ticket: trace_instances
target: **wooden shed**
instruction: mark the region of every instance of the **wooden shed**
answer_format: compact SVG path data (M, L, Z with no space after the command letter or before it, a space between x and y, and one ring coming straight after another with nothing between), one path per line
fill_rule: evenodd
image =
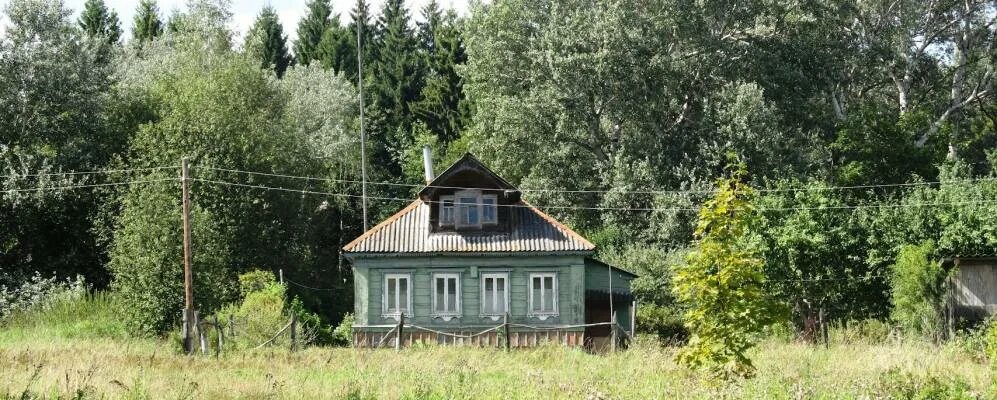
M634 303L629 284L637 275L594 259L595 245L574 231L525 201L519 190L468 154L428 183L415 200L344 247L344 256L353 264L355 294L354 346L367 347L390 345L400 338L400 346L420 342L520 347L546 343L598 347L614 337L621 339L633 334ZM427 181L433 175L427 166Z
M946 316L950 323L971 322L980 321L997 313L997 256L958 256L942 259L942 265L951 272L947 281Z

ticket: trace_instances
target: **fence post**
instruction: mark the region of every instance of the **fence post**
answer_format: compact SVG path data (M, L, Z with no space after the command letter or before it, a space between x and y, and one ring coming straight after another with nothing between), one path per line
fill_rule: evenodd
M193 353L193 344L191 343L193 335L192 332L188 332L192 326L190 323L192 316L189 309L185 308L182 311L182 318L181 335L183 339L183 345L185 353L189 355Z
M204 332L203 323L199 317L199 311L195 310L194 313L194 320L196 329L200 344L200 349L203 356L207 354L207 340Z
M825 349L829 349L829 336L827 324L825 320L825 314L824 309L822 306L819 311L819 315L821 330L821 334L825 345Z
M296 314L292 314L290 324L290 349L292 352L296 351L297 331L297 321Z
M504 320L503 325L505 340L505 347L507 351L510 350L511 347L509 319L509 314L507 311L504 315Z
M228 317L229 328L229 332L230 336L234 337L235 335L235 321L234 316L230 314Z
M616 353L617 341L617 333L616 329L617 321L617 315L614 310L611 317L611 351Z
M402 345L402 338L403 330L405 315L404 313L400 313L396 336L396 340L395 347L396 350L400 350Z
M213 317L215 329L218 336L217 340L217 344L216 357L217 359L223 351L224 339L224 329L220 323L217 314Z

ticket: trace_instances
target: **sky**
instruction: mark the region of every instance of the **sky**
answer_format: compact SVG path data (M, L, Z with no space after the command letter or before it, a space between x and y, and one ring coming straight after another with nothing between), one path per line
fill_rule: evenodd
M305 14L307 0L231 0L233 16L231 28L237 33L237 37L242 38L253 22L256 16L263 7L268 4L274 7L278 14L283 25L285 33L292 42L296 37L296 29L298 21ZM122 24L122 28L125 38L130 37L130 30L138 0L105 0L106 5L117 12ZM157 0L160 12L164 20L174 9L185 10L186 0ZM462 15L467 15L469 0L437 0L443 8L452 8ZM355 2L355 0L331 0L334 12L347 17ZM405 0L406 4L414 18L418 19L420 11L429 0ZM74 11L73 19L77 18L79 12L83 7L85 0L63 0L66 7ZM368 0L372 10L375 14L379 12L384 0ZM0 21L0 35L5 30L8 23L6 16L1 16ZM8 0L0 0L0 4L6 7Z

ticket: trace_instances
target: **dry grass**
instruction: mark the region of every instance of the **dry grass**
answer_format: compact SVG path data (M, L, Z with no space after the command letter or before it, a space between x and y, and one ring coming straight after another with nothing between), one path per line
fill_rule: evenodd
M753 352L759 375L749 380L720 384L674 365L672 349L646 345L609 356L592 355L576 350L553 347L507 353L491 349L423 347L400 351L315 348L292 354L282 349L229 355L218 358L178 356L169 343L152 340L68 339L61 338L31 339L32 335L0 332L0 395L19 396L25 391L46 397L166 398L353 398L513 398L536 399L563 398L859 398L880 396L881 376L892 368L922 376L955 376L969 384L972 390L982 394L989 384L988 367L961 353L920 343L832 346L830 350L804 345L766 342Z
M618 398L631 399L714 398L852 398L912 397L896 395L934 377L942 379L942 392L926 398L953 398L953 380L965 383L970 394L986 392L991 381L989 369L973 346L935 346L921 342L831 345L830 349L769 339L752 352L759 373L752 379L722 383L675 365L673 348L641 343L627 351L606 356L555 346L509 352L493 349L424 346L401 351L312 348L291 354L284 348L226 354L220 358L179 355L173 340L128 339L114 311L114 299L100 294L38 312L17 315L0 325L0 398L56 398L215 399L238 398L456 399L475 398L493 399Z

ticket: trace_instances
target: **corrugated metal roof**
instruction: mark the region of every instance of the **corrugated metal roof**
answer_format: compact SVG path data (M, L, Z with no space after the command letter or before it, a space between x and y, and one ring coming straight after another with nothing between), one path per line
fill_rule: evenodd
M596 248L592 243L562 224L525 202L517 203L517 207L510 207L509 212L508 230L499 232L442 232L432 233L430 227L430 206L419 199L415 201L391 217L372 228L344 247L344 251L351 253L425 253L448 252L547 252L570 251L591 251Z

